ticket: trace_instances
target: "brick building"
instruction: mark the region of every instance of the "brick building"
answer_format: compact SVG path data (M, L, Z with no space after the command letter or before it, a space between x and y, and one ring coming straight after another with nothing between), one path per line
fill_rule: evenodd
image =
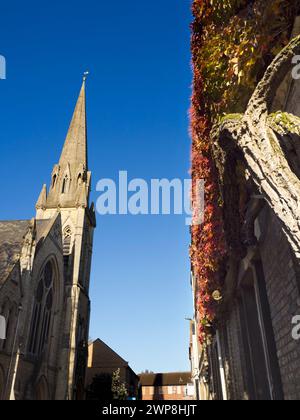
M152 373L140 374L140 399L148 401L154 400L157 401L171 401L192 400L194 395L194 387L191 378L191 374L186 372L184 373L170 373L156 374Z
M139 378L130 367L128 362L127 362L113 350L101 340L97 339L89 344L88 351L88 363L86 373L86 388L89 395L90 393L91 386L96 377L108 377L108 385L111 389L111 382L113 374L120 369L120 381L125 384L128 395L131 398L137 398Z
M241 227L234 196L237 183L229 181L229 176L223 186L225 232L227 241L230 245L230 251L225 271L223 293L220 297L219 311L216 322L211 328L211 336L203 343L196 339L199 326L199 314L195 303L195 317L191 343L191 356L194 382L198 388L197 393L199 399L226 400L300 400L300 343L292 334L294 317L300 314L300 268L298 254L299 249L293 240L299 233L299 224L291 234L280 212L286 197L280 195L277 202L270 199L266 185L271 180L261 178L260 183L254 182L252 168L249 168L246 177L246 209ZM270 112L285 111L298 117L300 116L300 81L292 78L289 71L284 81L275 85ZM299 134L300 120L295 120L297 128L293 135L278 133L275 140L278 144L278 154L283 153L286 159L294 181L289 184L293 195L299 197L300 162L299 145L300 139ZM192 284L195 300L199 292L199 285L192 268ZM295 22L292 38L300 33L300 17ZM275 190L281 186L273 183L271 189ZM239 159L241 155L237 154L232 159ZM293 138L297 143L288 140Z

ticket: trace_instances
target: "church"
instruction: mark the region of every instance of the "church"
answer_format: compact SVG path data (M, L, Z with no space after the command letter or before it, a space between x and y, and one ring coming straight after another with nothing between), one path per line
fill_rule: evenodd
M84 398L84 383L87 358L90 309L89 287L93 244L93 234L96 223L94 205L90 203L91 173L88 168L85 76L83 83L62 152L58 163L54 166L49 190L43 186L36 205L36 214L32 220L0 221L0 315L6 326L6 340L0 340L0 400L80 400Z

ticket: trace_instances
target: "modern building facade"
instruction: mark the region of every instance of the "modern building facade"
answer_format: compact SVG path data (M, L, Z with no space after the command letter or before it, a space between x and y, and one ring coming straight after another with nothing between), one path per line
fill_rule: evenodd
M59 162L53 169L49 193L45 184L36 205L36 216L31 220L0 222L0 313L6 320L7 331L6 340L0 340L0 399L35 400L63 400L82 399L84 395L84 385L90 312L89 286L93 241L93 233L96 223L94 208L89 202L91 182L91 173L88 168L85 82L84 80Z

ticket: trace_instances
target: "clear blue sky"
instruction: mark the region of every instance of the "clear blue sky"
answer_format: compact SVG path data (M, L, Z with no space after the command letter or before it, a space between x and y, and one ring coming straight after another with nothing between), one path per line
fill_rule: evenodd
M88 68L91 72L87 87L90 167L93 172L93 200L97 199L95 184L101 178L117 178L118 170L127 170L130 178L188 178L190 157L190 141L188 133L188 114L191 80L189 44L190 0L102 0L70 1L64 0L47 2L10 0L1 4L0 27L0 54L7 58L7 81L0 80L0 178L1 204L0 219L16 219L31 218L35 213L34 206L43 183L49 183L52 166L57 163L80 87L82 73ZM147 369L155 371L185 370L189 368L188 353L189 326L184 318L192 315L188 251L190 230L185 225L184 216L98 216L91 283L92 314L90 336L102 339L128 361L137 372Z

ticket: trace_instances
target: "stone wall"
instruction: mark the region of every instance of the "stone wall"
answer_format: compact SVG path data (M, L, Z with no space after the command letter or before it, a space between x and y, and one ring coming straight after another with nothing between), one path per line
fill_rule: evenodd
M239 285L229 305L228 312L219 328L219 332L222 338L222 357L225 371L228 399L241 400L252 398L249 394L249 378L260 362L253 366L249 366L251 358L248 353L251 346L245 345L245 335L247 340L247 331L241 331L241 307L239 307L239 295L243 286L244 278L246 271L242 271L244 266L250 267L258 258L262 267L262 272L256 278L256 282L264 282L266 298L262 300L264 306L262 309L257 296L257 310L261 317L261 312L268 311L270 320L265 324L261 323L259 332L264 342L266 364L269 371L269 378L271 393L273 397L280 394L280 390L285 400L300 400L300 342L293 339L292 334L292 321L293 317L300 314L300 269L295 262L287 239L284 233L282 226L272 210L266 204L256 222L256 235L259 241L257 247L249 247L247 257L241 262L239 279L229 279ZM291 75L287 75L286 79L279 88L273 106L273 110L284 110L300 117L300 80L292 80ZM300 33L300 17L295 20L294 36ZM274 377L276 379L278 389L274 393ZM271 341L275 345L270 345Z

